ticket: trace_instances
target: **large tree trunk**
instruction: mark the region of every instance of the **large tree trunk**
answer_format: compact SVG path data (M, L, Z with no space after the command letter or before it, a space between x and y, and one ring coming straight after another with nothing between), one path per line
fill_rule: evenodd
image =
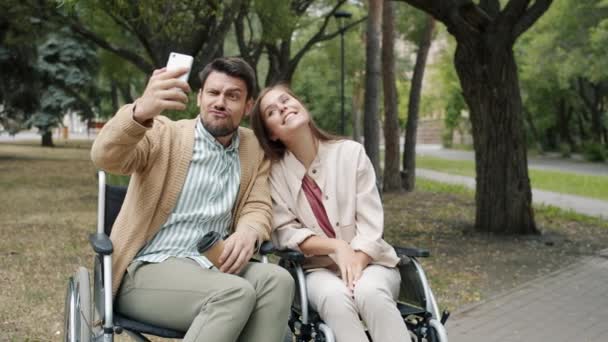
M403 157L403 168L404 172L403 179L403 186L406 191L413 191L415 187L415 154L417 131L417 126L419 114L419 107L421 95L423 78L427 59L431 44L435 23L433 17L429 15L427 18L426 25L419 42L414 71L411 84L410 94L408 108L408 116L406 126Z
M398 110L398 96L396 87L395 72L394 47L395 26L394 23L394 4L391 2L387 2L383 5L382 44L382 65L384 97L384 108L385 112L384 129L385 147L383 181L383 191L388 192L401 190L401 179L399 171L399 133Z
M52 131L48 130L42 134L41 145L41 146L46 147L54 147L54 145L52 137Z
M446 25L449 32L456 38L457 46L454 61L465 99L469 107L474 141L477 177L476 204L476 228L481 231L517 234L529 234L538 233L534 220L530 182L528 177L526 147L522 115L522 104L513 49L516 40L534 24L548 9L553 0L486 0L482 1L402 0L432 15Z
M366 152L371 161L376 172L378 178L380 174L379 165L379 104L381 71L380 54L380 36L382 17L382 0L369 0L369 15L367 23L366 69L365 92L364 121L364 144Z
M528 175L526 146L522 113L522 102L520 94L516 63L512 49L512 42L489 35L469 36L467 41L460 41L455 52L455 64L465 98L470 110L474 142L477 180L476 201L476 230L499 233L520 234L538 233L533 216L531 188Z

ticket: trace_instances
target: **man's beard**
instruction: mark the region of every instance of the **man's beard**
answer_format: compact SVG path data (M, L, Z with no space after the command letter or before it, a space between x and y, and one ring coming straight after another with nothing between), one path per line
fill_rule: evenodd
M215 138L228 136L235 132L238 128L238 125L233 125L231 119L227 118L226 122L222 124L213 125L206 121L205 119L201 118L202 123L205 129Z

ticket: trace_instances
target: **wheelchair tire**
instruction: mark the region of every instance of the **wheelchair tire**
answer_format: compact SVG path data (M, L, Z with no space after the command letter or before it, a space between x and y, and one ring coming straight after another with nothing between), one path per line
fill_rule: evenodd
M79 267L76 273L69 279L66 296L64 316L64 342L91 342L91 331L90 327L91 319L91 310L90 287L89 273L87 269L83 267Z
M318 326L316 334L314 341L317 342L335 342L335 338L332 331L331 330L326 324L323 323Z
M429 342L439 342L439 339L437 331L433 327L429 327L427 332L426 341Z
M287 327L286 332L285 338L282 340L285 342L294 342L294 336L289 327Z

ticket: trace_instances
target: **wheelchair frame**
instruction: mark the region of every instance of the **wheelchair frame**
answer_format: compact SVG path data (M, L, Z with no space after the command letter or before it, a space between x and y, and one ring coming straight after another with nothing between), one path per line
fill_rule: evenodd
M90 235L90 244L95 252L92 296L88 269L80 266L68 282L65 305L64 342L78 341L85 342L94 341L113 342L115 334L125 332L133 339L140 342L150 342L142 333L171 338L183 338L186 332L157 327L128 319L114 313L112 290L112 257L113 247L106 230L107 189L106 174L101 169L98 173L98 190L97 227L96 232ZM429 256L429 252L422 249L394 247L400 259L399 267L412 266L417 280L415 286L420 296L420 309L399 301L397 305L409 330L414 333L418 341L439 342L448 342L447 333L444 325L450 313L444 312L440 318L437 304L424 272L416 258ZM268 255L273 254L280 258L279 265L287 269L296 281L299 302L293 302L288 326L298 342L309 341L313 338L315 342L335 342L335 338L330 328L322 321L317 313L309 309L304 270L302 266L304 255L296 250L276 250L272 243L264 242L259 250L263 262L268 262ZM113 187L114 189L126 192L126 187ZM124 199L124 192L119 200L121 206ZM416 316L412 321L408 320L410 316ZM109 221L116 220L114 215ZM402 289L404 280L402 271Z
M427 257L431 254L427 250L412 248L394 247L400 259L398 267L402 276L402 283L401 287L403 290L404 282L411 281L411 277L403 278L404 272L409 272L415 279L415 283L405 285L414 286L418 296L417 300L421 307L403 302L397 302L397 306L409 330L416 338L418 342L424 341L431 342L448 342L447 332L445 328L445 323L449 316L449 312L445 311L440 316L436 300L423 269L416 257ZM298 251L290 250L278 250L270 245L266 245L260 250L261 255L274 254L281 258L279 264L290 272L296 281L297 294L292 307L289 323L290 330L296 338L295 342L335 342L335 337L332 331L308 305L307 288L303 266L304 255ZM405 270L408 266L412 270Z
M92 297L91 303L91 288L89 278L89 271L84 267L80 266L75 274L69 279L66 297L64 332L64 341L68 342L77 341L85 342L94 341L113 342L115 334L125 332L134 340L140 342L150 342L143 333L168 338L183 338L184 332L154 326L122 317L114 312L112 292L112 257L113 247L106 230L107 199L108 190L120 191L119 197L114 204L123 204L125 187L109 187L106 182L106 172L99 170L98 175L98 191L97 224L96 232L90 235L89 240L92 247L95 252ZM111 214L110 221L115 220L115 215Z

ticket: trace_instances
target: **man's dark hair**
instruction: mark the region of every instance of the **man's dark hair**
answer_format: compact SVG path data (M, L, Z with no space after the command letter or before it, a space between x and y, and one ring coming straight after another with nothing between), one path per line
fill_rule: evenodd
M204 88L204 85L207 78L212 71L223 73L229 76L242 79L245 83L247 88L247 99L255 98L257 91L257 83L254 70L247 62L240 58L236 57L221 57L215 59L210 63L205 66L203 70L199 73L199 77L201 84L201 88Z

